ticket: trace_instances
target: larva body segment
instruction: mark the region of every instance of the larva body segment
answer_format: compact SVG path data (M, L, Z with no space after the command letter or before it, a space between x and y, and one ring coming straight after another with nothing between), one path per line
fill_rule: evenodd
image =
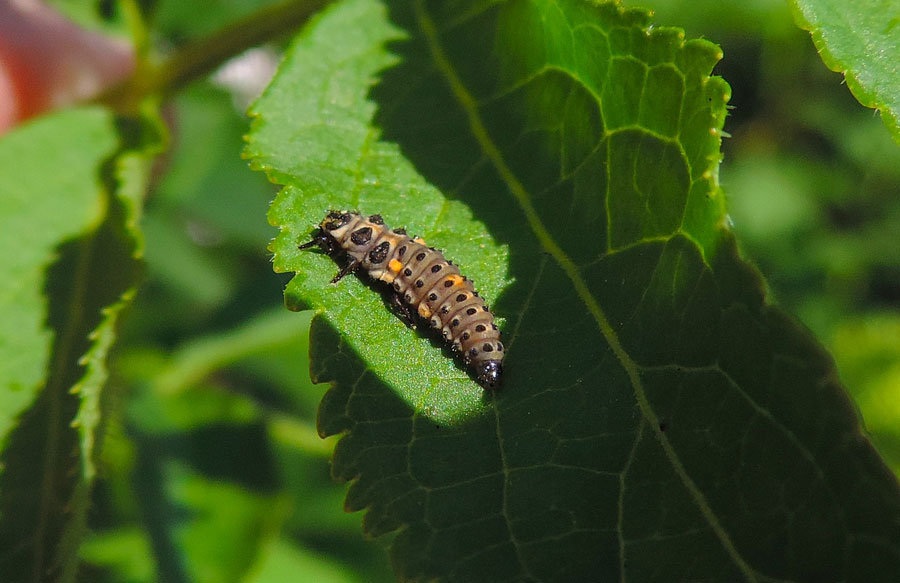
M469 280L460 274L459 268L446 259L441 251L427 246L422 239L409 237L403 229L389 229L379 215L364 216L351 211L330 211L322 221L312 241L299 247L303 249L317 246L334 258L345 256L347 262L331 283L336 283L347 274L362 267L372 279L385 282L395 297L395 302L407 315L412 325L413 313L437 330L472 370L478 382L488 390L500 386L504 349L494 317Z

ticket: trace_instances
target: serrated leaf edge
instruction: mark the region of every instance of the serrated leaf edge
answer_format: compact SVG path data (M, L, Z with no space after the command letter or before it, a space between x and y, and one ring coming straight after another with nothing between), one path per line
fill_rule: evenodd
M876 91L869 89L865 83L860 80L857 74L830 50L825 30L816 25L797 0L791 0L789 4L798 27L809 33L823 63L832 71L842 74L849 90L859 103L880 113L884 123L888 128L895 142L900 146L900 112L894 111Z

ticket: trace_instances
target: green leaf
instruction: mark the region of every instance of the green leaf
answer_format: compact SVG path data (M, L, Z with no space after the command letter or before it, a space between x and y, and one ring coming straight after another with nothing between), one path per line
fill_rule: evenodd
M281 231L272 246L276 271L297 273L285 291L289 308L313 307L311 359L314 379L332 382L318 413L322 435L345 434L336 449L332 471L341 480L354 480L345 505L350 510L368 509L364 529L373 536L398 531L390 552L400 580L491 581L656 580L889 580L900 566L900 487L865 439L829 358L802 328L765 303L760 276L738 257L717 180L720 138L729 88L710 73L721 52L705 41L686 41L676 29L652 28L645 11L573 1L516 3L382 5L372 0L351 0L331 8L295 41L271 86L251 110L256 119L246 147L253 166L284 186L268 216ZM496 394L484 393L432 338L406 329L361 278L328 285L337 267L327 256L297 250L329 208L356 208L423 235L471 276L503 322L506 385Z
M792 0L790 4L800 27L810 32L814 43L827 67L844 75L847 86L860 103L879 112L895 141L900 145L900 69L896 66L900 59L900 3L896 0L883 1L843 2L839 0Z
M330 564L317 554L291 545L283 540L275 539L268 544L262 552L263 558L247 579L247 583L282 583L285 579L285 574L289 572L291 580L302 581L314 581L318 583L350 583L358 580L339 565Z
M127 418L136 448L136 457L132 477L144 525L151 541L158 579L164 581L238 581L254 563L260 545L273 534L286 513L275 494L271 455L268 450L267 437L258 408L246 397L210 387L201 387L169 394L152 385L140 387L128 407Z
M834 344L835 357L842 366L842 373L853 389L855 401L865 413L866 428L895 474L900 475L900 345L896 341L900 334L900 315L893 313L871 314L865 319L848 319L838 328Z
M293 423L286 413L277 412L270 398L234 391L235 385L258 388L263 381L251 381L244 375L227 374L258 354L284 347L302 347L307 321L290 317L283 311L258 314L233 330L194 339L169 354L145 349L128 351L118 360L120 373L132 388L125 421L135 445L135 462L128 478L138 492L136 504L145 522L160 581L240 581L253 566L259 552L286 519L287 499L276 494L275 459L269 439L274 435L288 436L319 456L324 455L322 444L308 445L315 436L314 428ZM114 561L100 559L94 563L118 569ZM111 544L105 552L116 551Z
M81 558L90 565L116 571L121 579L133 583L154 581L150 546L145 532L135 528L122 529L92 534L81 547Z
M84 531L89 490L96 473L96 456L105 407L102 390L108 377L106 358L115 339L118 318L131 299L138 271L139 236L135 228L137 203L146 183L147 156L159 142L157 127L133 128L117 124L110 114L95 108L64 112L32 123L6 136L0 144L0 216L4 216L2 272L5 290L0 294L3 325L0 338L0 361L3 371L0 392L2 460L0 488L0 570L11 580L73 579L78 562L76 552Z

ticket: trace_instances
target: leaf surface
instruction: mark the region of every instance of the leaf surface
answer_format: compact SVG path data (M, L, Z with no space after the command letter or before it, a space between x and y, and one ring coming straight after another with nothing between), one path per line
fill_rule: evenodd
M2 461L0 479L0 569L9 580L34 581L49 579L72 580L77 566L77 548L84 533L88 496L96 471L95 462L105 406L102 391L108 376L105 360L115 339L118 317L131 298L138 271L139 240L135 225L137 202L146 183L146 156L143 147L158 143L158 134L149 130L146 144L139 140L129 146L122 142L125 130L108 113L96 108L68 111L36 121L4 137L0 145L0 216L4 217L2 270L0 366L4 367L0 389L0 438Z
M900 60L900 1L867 0L849 3L836 0L792 0L791 5L800 27L810 32L814 43L824 62L830 69L844 74L848 87L859 102L880 112L882 119L896 142L900 145L900 69L897 65Z
M332 7L296 40L273 83L250 112L256 117L246 150L254 166L285 187L270 208L270 221L282 230L272 245L276 270L298 272L284 293L289 308L314 307L311 356L314 379L333 382L319 410L321 434L346 433L335 449L334 475L353 482L346 504L348 510L368 509L364 528L374 536L398 530L391 552L402 580L490 581L655 580L883 580L900 567L900 488L864 438L829 358L798 325L764 303L762 280L737 256L717 178L720 138L729 88L709 73L721 53L707 41L685 41L679 30L651 28L646 12L580 2L382 4L355 0ZM424 236L471 276L502 322L507 353L505 386L498 394L485 394L435 340L404 328L362 278L327 284L338 268L327 256L297 250L330 208L355 208Z

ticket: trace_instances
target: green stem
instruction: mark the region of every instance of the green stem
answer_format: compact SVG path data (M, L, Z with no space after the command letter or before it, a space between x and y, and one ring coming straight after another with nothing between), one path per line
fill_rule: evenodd
M134 75L98 97L96 101L122 113L133 113L146 96L157 94L169 94L202 77L214 70L229 59L252 47L277 38L296 29L326 4L330 0L289 0L258 11L247 17L237 21L208 36L193 42L179 49L156 67L138 67Z

